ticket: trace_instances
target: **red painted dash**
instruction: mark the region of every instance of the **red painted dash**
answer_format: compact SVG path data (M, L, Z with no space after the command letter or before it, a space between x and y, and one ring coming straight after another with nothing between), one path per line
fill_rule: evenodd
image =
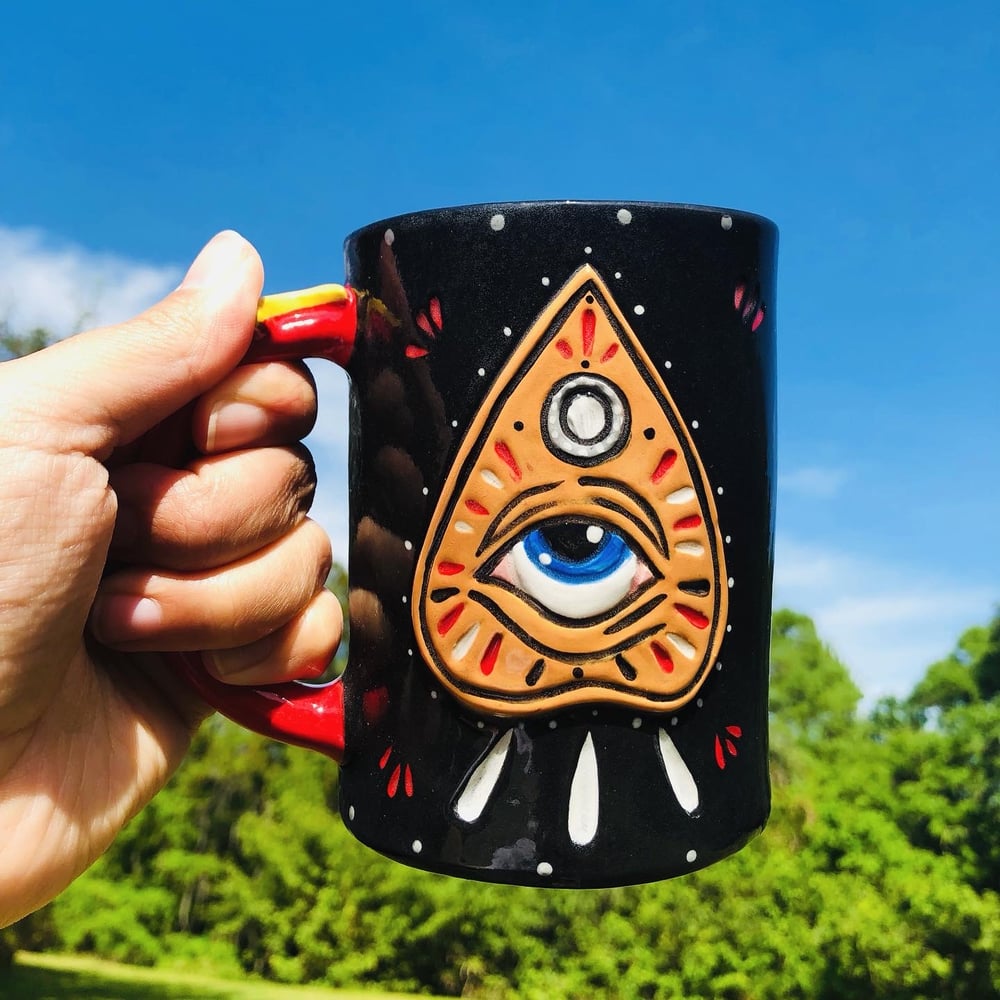
M709 620L706 616L694 609L685 605L679 604L673 605L679 613L688 621L697 628L702 629L706 628L709 624Z
M412 772L409 764L405 765L404 778L404 788L406 796L412 798L413 796L414 789Z
M418 345L407 345L404 350L405 356L411 359L416 359L428 355L429 351L425 348Z
M612 343L601 356L600 362L604 363L612 359L616 354L618 350L618 346L616 343Z
M416 315L416 322L420 329L429 335L434 337L434 332L429 319L425 313L422 311Z
M659 483L674 465L677 458L677 452L671 449L664 452L658 464L651 477L651 481L655 484Z
M573 355L573 350L569 343L565 339L561 339L556 342L556 350L565 358L571 358Z
M760 306L757 311L752 322L751 327L752 332L756 332L756 331L764 320L765 310L763 306Z
M489 510L477 500L474 499L470 499L465 501L465 506L473 513L480 515L489 515Z
M502 441L497 441L494 446L495 453L510 469L512 476L515 481L520 481L522 477L522 472L508 445Z
M440 330L442 326L442 316L440 302L438 298L434 297L429 301L429 308L431 319L436 327Z
M390 798L394 798L398 789L401 770L401 766L397 764L390 777L387 788L387 793Z
M681 530L695 528L699 527L702 523L702 518L697 514L693 514L679 519L673 526L673 530Z
M650 646L659 665L666 673L672 673L674 666L672 659L666 649L657 642L653 641Z
M492 673L498 656L502 638L501 634L495 633L491 639L482 657L480 665L483 674L488 675Z
M439 621L437 625L437 630L439 635L443 636L447 634L455 624L461 615L466 605L462 602L447 612Z
M745 292L745 285L739 285L735 288L734 295L734 309L739 310L742 303Z
M737 738L742 738L742 728L737 725L731 725L725 727L727 732L731 735Z
M730 755L734 757L738 755L737 749L735 745L729 738L725 739L725 744L726 748Z
M721 742L718 736L716 736L714 742L715 759L718 767L721 769L725 769L726 763Z
M582 342L583 352L586 357L590 357L593 350L596 325L596 317L593 309L585 309L582 315Z
M454 562L442 561L437 566L438 572L444 575L455 575L464 571L466 566Z
M390 744L386 749L379 762L380 769L384 769L388 762L392 753L393 748Z

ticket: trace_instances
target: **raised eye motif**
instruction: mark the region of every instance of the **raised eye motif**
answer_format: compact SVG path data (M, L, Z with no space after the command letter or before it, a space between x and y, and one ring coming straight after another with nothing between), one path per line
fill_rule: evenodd
M691 701L712 669L725 634L729 594L723 542L710 483L691 436L654 364L630 329L626 317L595 270L584 265L547 304L494 379L457 450L432 513L409 596L416 640L425 662L450 693L471 710L496 715L521 715L594 702L668 713Z
M504 550L490 575L493 579L504 582L555 616L571 620L587 620L611 612L652 577L646 561L635 552L623 535L609 526L594 521L551 519L527 531Z

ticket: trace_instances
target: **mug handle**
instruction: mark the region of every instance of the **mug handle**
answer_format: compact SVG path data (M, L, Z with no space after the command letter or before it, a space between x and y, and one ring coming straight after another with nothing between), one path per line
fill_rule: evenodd
M224 684L207 671L200 653L170 653L167 659L208 704L242 726L287 743L318 751L340 762L345 754L344 694L341 677L323 686L292 682L260 687L244 687ZM364 297L349 286L327 284L304 290L266 296L259 299L254 337L243 363L323 357L345 368L351 357L359 324L359 310Z

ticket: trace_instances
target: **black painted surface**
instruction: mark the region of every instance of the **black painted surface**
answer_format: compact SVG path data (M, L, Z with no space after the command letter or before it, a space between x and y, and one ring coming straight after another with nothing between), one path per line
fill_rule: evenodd
M773 534L775 227L759 217L724 210L632 203L531 203L486 205L399 217L362 229L347 242L347 281L383 302L402 324L393 330L371 317L352 359L352 643L346 676L347 754L341 776L341 805L346 824L364 842L411 865L474 878L548 886L596 886L656 880L690 871L730 854L764 826L769 808L766 690ZM453 700L419 658L409 613L413 566L452 461L491 381L554 293L585 263L597 269L656 365L687 425L699 421L694 437L716 499L731 587L726 641L698 700L676 713L626 711L596 704L517 722L473 714ZM566 829L570 784L586 733L592 733L600 783L600 817L596 837L585 847L574 846ZM512 749L495 792L478 821L466 825L452 809L466 778L491 745L513 727ZM668 783L657 747L659 729L667 731L697 783L701 805L692 817L680 807ZM744 285L766 305L766 317L754 333L733 302L736 285ZM433 297L440 301L442 327L429 337L415 322ZM407 357L407 344L428 349L425 357ZM646 425L637 413L630 433L641 434ZM623 206L632 213L629 225L617 219ZM505 217L500 231L490 225L495 214ZM717 735L725 768L717 762Z

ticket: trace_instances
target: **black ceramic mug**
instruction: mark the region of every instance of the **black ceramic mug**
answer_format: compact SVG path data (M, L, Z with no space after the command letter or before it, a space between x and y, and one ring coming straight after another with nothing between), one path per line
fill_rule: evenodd
M725 857L763 828L768 813L767 726L768 644L773 545L775 226L761 217L728 210L649 203L538 202L482 205L409 214L363 228L346 240L347 284L262 299L253 358L326 356L345 367L351 381L351 643L345 676L331 685L239 689L215 682L192 656L183 661L192 682L225 714L261 732L324 752L341 762L340 799L344 823L365 844L410 865L464 877L539 886L583 887L629 884L680 875Z

